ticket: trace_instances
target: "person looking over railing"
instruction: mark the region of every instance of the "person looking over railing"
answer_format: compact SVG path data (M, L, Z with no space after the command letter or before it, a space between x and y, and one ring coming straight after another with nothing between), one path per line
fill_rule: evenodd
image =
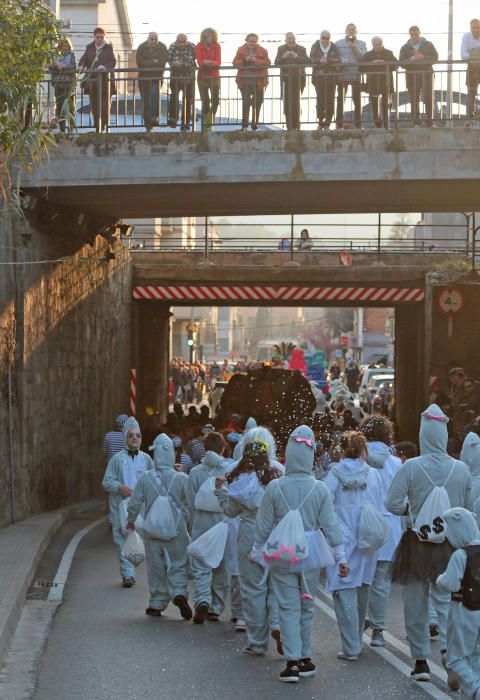
M187 34L181 33L177 35L176 41L171 44L168 50L168 62L171 68L170 76L170 95L168 111L168 126L172 128L176 128L178 120L180 92L183 94L183 105L181 119L181 131L188 131L193 118L193 107L195 87L194 78L196 64L194 44L188 41Z
M421 94L425 106L426 114L426 126L433 127L433 93L434 77L433 66L438 60L438 53L433 43L422 37L419 27L415 25L409 28L410 39L402 47L400 53L400 63L406 72L406 82L411 104L413 126L421 126L419 102Z
M336 45L331 40L331 33L327 30L322 30L320 37L311 47L310 56L310 62L313 66L312 75L312 82L315 88L317 97L316 104L316 110L318 122L318 128L328 130L332 121L334 113L334 107L336 80L341 61L340 54Z
M151 131L155 125L159 126L159 103L160 87L163 83L164 70L168 57L168 51L166 45L159 41L157 32L150 32L146 41L139 45L136 52L136 62L139 69L138 76L138 84L142 102L142 110L145 128L147 132Z
M298 250L302 251L307 250L311 250L313 247L313 242L310 237L308 229L304 228L300 233L300 239L296 242L295 247Z
M258 44L258 35L250 32L246 37L244 46L239 47L232 63L238 68L236 81L242 95L242 130L246 131L248 127L250 108L252 112L251 129L257 131L259 114L263 103L265 89L268 84L268 67L271 62L267 50Z
M72 114L74 110L75 98L72 92L72 84L75 78L76 60L70 39L66 37L61 39L58 48L58 55L49 67L55 92L55 119L49 124L54 127L58 124L61 132L64 132L66 128L67 116Z
M307 52L303 46L297 45L295 36L293 32L288 32L285 36L285 44L279 47L275 61L275 65L281 66L280 76L285 118L286 116L287 129L291 130L300 129L300 107L301 95L305 88L306 83L305 66L308 62Z
M468 90L467 107L467 121L466 126L470 126L475 117L475 105L477 94L478 86L480 82L480 19L472 19L470 23L470 31L463 35L461 47L461 58L468 62L468 66L466 80Z
M108 71L112 71L116 65L116 58L111 43L105 43L105 32L103 28L98 27L93 31L94 41L87 45L84 53L79 62L79 70L85 70L86 75L82 82L83 93L90 95L90 104L96 131L101 132L108 128L111 96L116 93L115 81L111 75L109 80Z
M366 52L363 58L362 70L367 74L367 89L374 120L376 128L388 128L394 82L393 74L395 70L397 59L393 53L384 47L382 38L375 35L372 39L372 50ZM380 116L379 101L381 102L381 114Z
M346 37L335 42L340 54L342 65L338 76L337 99L337 105L336 124L338 129L342 129L344 125L344 104L347 91L349 86L351 86L354 109L354 120L356 128L361 128L361 74L358 66L367 50L366 43L357 38L357 29L355 23L349 23L345 29Z
M195 48L195 54L199 68L197 76L198 86L202 103L202 130L205 131L211 130L215 120L215 115L218 109L220 93L220 76L219 67L221 64L221 48L218 42L218 34L213 28L209 27L202 31L200 37L200 41Z

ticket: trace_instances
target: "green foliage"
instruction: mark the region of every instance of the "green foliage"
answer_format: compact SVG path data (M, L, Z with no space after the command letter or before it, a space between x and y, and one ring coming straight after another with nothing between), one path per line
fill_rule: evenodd
M45 74L46 67L51 63L59 40L59 23L49 8L39 0L0 0L0 196L7 205L16 205L22 170L29 169L54 142L53 138L48 132L42 131L42 106L38 97L39 91L38 86ZM13 178L12 167L14 162L18 168Z

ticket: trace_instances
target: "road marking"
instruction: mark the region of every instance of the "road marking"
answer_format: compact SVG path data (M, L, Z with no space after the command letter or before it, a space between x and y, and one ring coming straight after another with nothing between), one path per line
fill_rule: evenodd
M370 649L376 653L393 666L405 677L411 680L410 671L410 667L386 649L379 647L370 647ZM419 688L436 700L451 700L450 696L448 695L431 683L422 683L411 681ZM335 621L336 617L334 610L316 596L315 601L315 605L327 615ZM363 635L363 640L369 642L369 636ZM326 596L331 598L327 593Z
M47 599L50 602L62 602L64 588L67 581L72 563L77 549L83 537L105 520L104 515L78 532L70 541L64 552Z

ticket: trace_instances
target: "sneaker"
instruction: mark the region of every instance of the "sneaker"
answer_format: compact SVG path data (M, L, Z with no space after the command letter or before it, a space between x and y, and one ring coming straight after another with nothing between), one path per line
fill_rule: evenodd
M299 666L297 661L287 661L286 669L279 674L279 678L281 682L295 683L299 681Z
M208 612L206 618L208 621L217 622L219 621L219 614L214 613L212 612Z
M284 652L282 643L281 638L281 634L279 629L273 629L271 632L271 636L274 640L276 644L276 649L278 654L283 656Z
M257 650L252 647L248 645L242 649L242 653L249 655L258 656L264 656L264 652Z
M178 595L173 598L172 602L175 606L179 608L181 615L183 619L188 620L192 619L193 613L191 608L185 596L182 595Z
M372 631L372 635L370 645L372 647L384 647L385 645L385 641L383 635L383 631L379 629L375 629Z
M163 612L159 610L151 607L148 607L145 611L146 614L150 616L157 617L161 617L162 613Z
M416 681L425 682L431 681L430 670L428 664L425 660L416 660L414 669L411 673L411 678Z
M237 619L236 623L235 624L235 630L238 632L245 632L247 628L245 621L241 619Z
M432 640L436 639L439 635L439 626L436 624L431 624L429 625L429 629L430 639Z
M195 609L195 613L193 617L193 622L196 624L203 624L207 617L209 606L207 602L202 602L197 605Z
M300 677L310 677L315 675L316 669L315 665L314 665L309 657L303 658L305 659L300 659L298 663L299 673Z
M451 670L447 668L446 657L446 650L441 655L441 659L443 668L447 671L447 684L449 688L453 691L459 691L460 685L455 674Z
M122 587L126 588L130 588L134 586L136 582L134 577L129 576L131 577L124 577L122 580Z
M359 659L359 655L349 655L341 651L337 653L337 658L341 660L348 661L356 661Z

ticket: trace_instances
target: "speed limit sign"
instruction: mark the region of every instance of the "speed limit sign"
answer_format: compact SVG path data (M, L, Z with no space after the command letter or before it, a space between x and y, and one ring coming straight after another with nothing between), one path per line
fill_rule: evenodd
M461 312L464 306L464 298L462 292L457 288L443 288L438 295L438 307L441 313L448 315L455 315Z

